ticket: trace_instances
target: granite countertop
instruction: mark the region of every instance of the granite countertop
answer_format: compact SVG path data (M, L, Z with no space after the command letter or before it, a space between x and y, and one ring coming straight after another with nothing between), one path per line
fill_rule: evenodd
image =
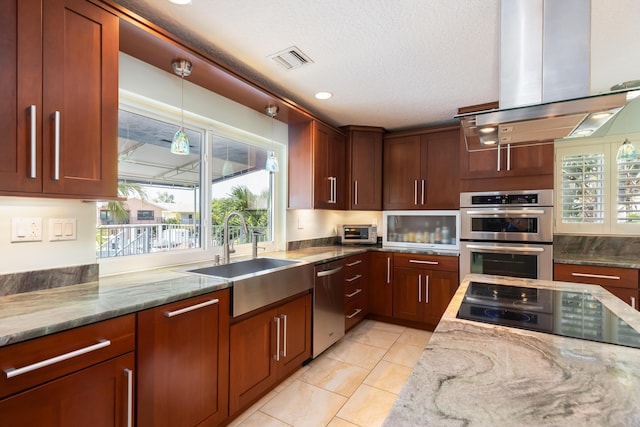
M97 281L42 290L3 296L0 297L0 347L91 323L135 312L191 297L232 287L232 281L201 275L186 273L187 269L205 267L214 264L200 262L194 264L161 268L140 272L114 275L101 278ZM310 263L320 263L338 259L349 255L367 252L371 247L343 246L326 246L268 253L261 256L298 260Z
M619 256L608 254L589 254L577 253L573 254L569 253L562 253L560 254L554 254L554 262L562 264L591 265L589 266L616 267L629 268L636 269L640 269L640 256L626 256L628 255Z
M530 287L541 287L590 293L636 330L640 332L640 314L599 286L468 274L464 279L385 422L385 426L485 426L502 425L571 426L640 425L640 349L583 340L459 319L456 315L470 280Z

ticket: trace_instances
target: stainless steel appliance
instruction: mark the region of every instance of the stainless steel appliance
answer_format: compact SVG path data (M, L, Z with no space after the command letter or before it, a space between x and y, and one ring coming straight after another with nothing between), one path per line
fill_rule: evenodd
M640 348L640 333L604 305L598 297L589 292L518 286L502 284L471 281L458 311L458 318L536 331L618 345Z
M362 224L360 225L343 225L339 226L340 235L342 244L377 244L377 226L369 224Z
M313 333L312 356L316 357L338 340L345 335L345 282L343 261L335 261L324 264L315 267L315 280L313 298Z
M461 211L460 252L460 269L461 277L469 273L487 274L551 280L553 273L553 194L552 190L523 190L519 191L505 191L461 193L460 198Z

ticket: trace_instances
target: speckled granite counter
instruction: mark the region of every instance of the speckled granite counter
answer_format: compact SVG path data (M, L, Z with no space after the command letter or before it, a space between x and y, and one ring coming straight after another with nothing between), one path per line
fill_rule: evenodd
M456 315L470 280L579 291L588 291L635 329L640 331L640 314L598 286L475 275L468 275L462 283L385 422L385 426L525 426L636 426L640 425L640 349L631 348L458 319Z
M640 237L587 236L560 235L556 235L553 242L554 252L554 263L600 266L605 267L616 267L640 269Z
M81 284L56 287L54 283L50 289L0 296L0 346L6 345L130 313L233 286L231 281L186 273L187 269L205 267L213 263L198 263L194 265L155 269L143 272L123 274L101 278L97 281ZM293 259L311 263L319 263L331 261L347 256L379 249L369 246L325 246L305 248L291 251L274 252L262 255L275 258Z

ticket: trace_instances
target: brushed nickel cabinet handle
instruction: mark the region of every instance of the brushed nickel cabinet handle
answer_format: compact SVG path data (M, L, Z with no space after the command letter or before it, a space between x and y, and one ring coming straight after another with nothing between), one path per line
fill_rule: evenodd
M425 304L428 304L429 302L429 276L427 275L425 275L425 281L426 279L425 288Z
M60 179L60 130L61 122L60 124L61 115L60 111L55 111L54 116L54 170L53 179L57 181Z
M173 311L168 311L164 313L165 317L169 318L189 312L195 310L208 306L216 304L219 302L219 299L215 299L207 301L197 304L177 310Z
M124 372L126 379L127 385L126 408L126 427L133 427L133 370L126 368Z
M414 205L418 205L418 179L414 180Z
M82 355L110 346L112 341L105 339L101 339L98 343L73 351L57 356L38 362L19 368L9 368L4 370L7 379L8 379L45 367Z
M354 182L354 204L357 205L358 205L358 182L356 179Z
M637 309L636 302L636 298L632 296L631 298L630 296L630 305L635 309Z
M351 267L359 264L362 263L362 260L356 260L356 261L349 263L346 264L346 266Z
M273 357L275 361L279 362L280 358L280 317L274 317L274 321L276 322L276 352L274 356Z
M433 265L437 265L440 263L436 261L418 260L410 259L409 262L411 263L424 264Z
M391 258L389 255L387 258L387 279L386 283L389 284L390 284L390 264Z
M281 355L286 358L287 356L287 315L285 314L281 314L281 318L283 322L283 349Z
M571 275L575 277L576 277L596 278L601 279L620 280L622 278L619 276L608 275L592 274L586 273L572 272Z
M356 289L353 293L350 294L346 294L346 297L350 298L362 292L362 289Z
M349 319L353 318L354 317L359 314L362 310L363 309L356 309L352 314L345 316Z
M418 301L419 303L422 302L422 291L421 293L422 287L422 276L421 273L418 277Z
M346 282L352 282L361 278L362 276L361 274L357 274L357 275L351 278L345 279Z
M421 204L424 205L425 201L425 181L423 178L421 181Z
M32 104L29 108L30 112L30 151L31 149L30 158L30 178L34 179L37 175L36 170L36 159L37 155L36 151L37 147L36 145L37 141L36 128L36 106Z

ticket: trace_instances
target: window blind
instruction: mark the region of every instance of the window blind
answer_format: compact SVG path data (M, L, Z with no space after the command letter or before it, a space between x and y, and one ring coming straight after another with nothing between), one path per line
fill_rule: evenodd
M620 224L624 223L629 224L640 224L640 159L634 159L632 160L622 160L617 162L617 222Z
M594 153L592 154L566 155L562 157L561 197L562 207L562 223L604 223L604 153Z

